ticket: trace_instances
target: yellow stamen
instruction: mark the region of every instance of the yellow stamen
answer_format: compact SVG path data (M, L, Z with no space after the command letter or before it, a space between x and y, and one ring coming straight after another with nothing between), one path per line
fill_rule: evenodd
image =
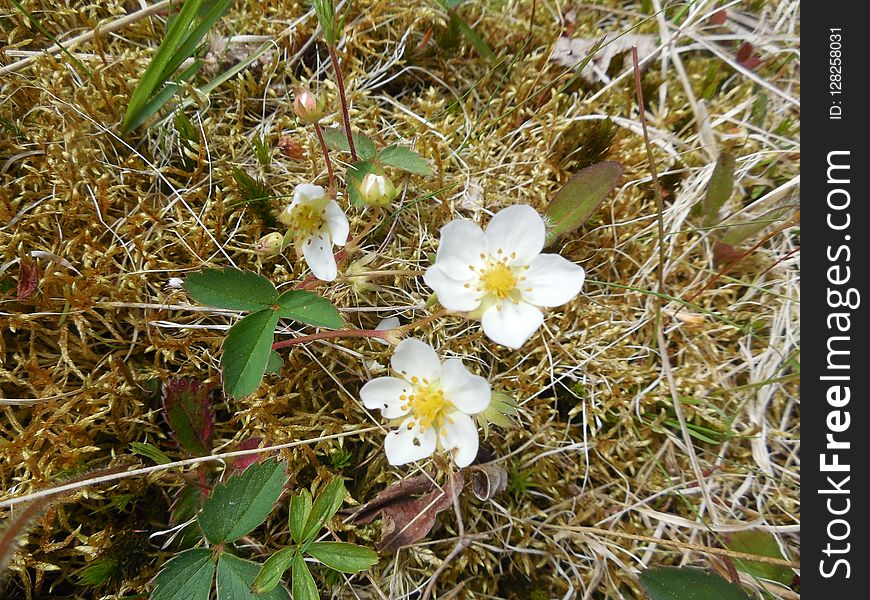
M416 387L416 392L412 398L412 409L414 418L419 421L420 428L423 430L431 426L440 427L443 416L450 404L446 399L444 395L443 390L439 387L426 385Z
M503 299L509 296L516 287L517 279L512 270L503 262L497 262L488 266L480 279L486 292L496 295L499 299Z

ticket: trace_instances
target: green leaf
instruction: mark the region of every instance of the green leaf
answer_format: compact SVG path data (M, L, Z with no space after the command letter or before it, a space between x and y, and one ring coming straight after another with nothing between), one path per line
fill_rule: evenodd
M278 313L270 310L263 310L246 316L231 327L224 342L221 363L224 390L232 397L239 398L249 395L256 390L265 372L271 351L271 346L274 339L274 332L279 319Z
M313 542L307 546L307 552L319 561L333 569L345 573L357 573L368 569L378 561L378 555L371 549L353 544L342 542Z
M335 47L337 33L336 35L335 13L334 0L314 0L314 6L317 18L323 33L324 39L328 46Z
M182 552L167 562L154 579L155 588L150 597L151 600L209 600L210 592L215 568L212 559L212 553L209 549L197 548Z
M366 206L359 191L363 179L369 172L377 172L379 169L372 162L363 160L350 164L345 177L347 185L347 190L348 196L354 206L361 207Z
M509 428L513 423L512 417L517 416L517 404L514 398L503 392L494 392L492 396L490 404L485 410L475 416L478 423L482 428L486 429L489 423L496 425L503 428Z
M283 360L280 354L276 351L272 350L269 355L266 369L266 373L274 374L278 374L281 370L283 365Z
M434 172L425 159L417 153L410 149L394 145L391 145L381 151L377 156L377 160L382 163L398 168L411 173L426 176L434 175Z
M271 591L279 584L286 570L290 568L297 551L297 547L289 547L278 551L269 557L261 567L255 578L251 587L254 594L259 594Z
M750 596L745 593L739 586L729 583L718 575L709 573L695 568L662 567L643 571L640 576L640 583L650 596L652 600L751 600Z
M265 521L279 498L288 479L284 463L271 459L250 466L242 474L231 477L226 484L217 484L212 494L205 502L198 518L199 523L207 539L215 545L235 540L253 530Z
M303 542L311 541L339 509L344 501L345 489L342 479L336 476L317 497L313 504L312 508L301 535Z
M150 459L159 464L167 464L172 462L170 458L165 455L161 450L149 443L131 442L130 447L133 453Z
M576 173L557 193L546 209L545 214L551 223L548 232L551 239L576 230L586 222L599 207L619 182L623 172L623 166L613 161L604 161L590 166Z
M319 600L319 595L313 578L301 554L296 554L293 559L292 568L292 596L293 600Z
M747 553L770 558L785 559L777 542L773 535L762 530L744 530L729 535L725 544L727 548L733 551ZM778 582L788 586L793 582L795 575L792 569L782 566L754 561L735 559L734 564L738 570L759 578Z
M703 214L705 225L710 226L719 222L718 214L720 209L731 196L733 188L736 163L735 157L724 152L719 155L710 180L707 190L703 199L693 207L693 214Z
M326 145L333 150L346 152L350 152L350 147L348 143L347 136L343 128L323 128L322 132ZM376 153L376 148L374 142L365 135L358 132L353 132L352 134L354 145L359 157L364 160L369 160L375 157Z
M794 205L783 205L775 208L765 213L757 219L740 222L728 225L727 233L724 234L721 241L731 246L736 246L747 239L755 235L773 223L785 220L789 214L798 207Z
M188 0L168 28L166 34L131 96L121 127L121 134L126 135L132 128L132 122L136 119L141 119L141 112L156 90L160 88L165 81L163 74L164 70L173 58L174 54L185 38L191 25L196 17L202 0Z
M451 15L451 21L456 20L459 28L467 40L484 59L491 62L497 58L495 54L487 43L466 21L453 12Z
M225 269L208 269L188 275L184 282L185 289L193 299L202 304L224 309L246 311L256 311L272 307L278 299L278 293L273 284L266 278L253 272L230 268Z
M285 587L275 585L267 592L259 593L255 595L252 591L252 586L262 566L257 563L239 558L224 551L220 557L217 567L217 600L286 600L290 597Z
M318 327L323 327L335 329L342 327L344 322L337 308L325 298L313 292L301 290L290 290L285 292L278 298L277 303L281 308L277 312L281 318L287 318Z
M312 509L312 496L308 490L304 490L291 499L289 518L289 528L293 538L296 543L301 543L305 540L303 536L304 530Z
M213 426L210 395L212 389L210 385L203 385L191 379L174 379L165 384L164 409L165 415L175 437L180 445L191 454L198 456L207 455L212 447L212 438Z

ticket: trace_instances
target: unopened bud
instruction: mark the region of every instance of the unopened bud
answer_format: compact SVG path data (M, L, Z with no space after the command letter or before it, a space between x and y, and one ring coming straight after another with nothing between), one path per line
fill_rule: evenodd
M398 195L398 191L390 179L384 175L369 173L363 178L359 189L361 198L365 204L372 206L387 206Z
M283 235L277 232L273 232L262 237L258 242L256 247L256 251L260 256L269 257L278 255L281 252L283 244Z
M294 110L299 119L305 122L313 124L318 123L325 115L325 102L322 97L318 97L309 90L304 89L297 92L294 102Z

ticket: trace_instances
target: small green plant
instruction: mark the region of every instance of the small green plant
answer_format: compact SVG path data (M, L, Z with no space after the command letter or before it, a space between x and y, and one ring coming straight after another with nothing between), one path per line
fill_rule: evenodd
M262 566L253 583L252 589L255 594L265 594L276 590L285 572L291 570L293 600L315 600L319 597L314 580L305 561L307 555L336 571L353 574L366 570L378 561L377 553L367 548L346 542L328 541L317 541L320 532L342 505L346 490L341 479L335 478L315 500L307 489L292 498L290 507L289 526L294 543L272 555Z
M205 305L232 310L251 312L231 327L224 342L221 364L224 388L228 395L241 398L255 391L272 360L272 369L275 368L272 346L275 330L281 318L291 319L310 325L329 328L340 328L344 323L337 309L329 301L313 292L295 289L280 293L268 279L251 272L229 269L208 269L188 276L184 284L187 291L195 300Z
M196 519L203 539L212 544L210 548L197 547L186 550L169 560L155 578L151 600L208 600L215 578L219 598L253 598L250 588L259 568L258 564L232 555L232 543L255 529L265 521L280 497L288 480L283 463L271 459L251 466L241 474L233 476L224 484L217 485L206 500ZM289 597L286 589L276 586L270 593L260 596L263 600L284 600Z

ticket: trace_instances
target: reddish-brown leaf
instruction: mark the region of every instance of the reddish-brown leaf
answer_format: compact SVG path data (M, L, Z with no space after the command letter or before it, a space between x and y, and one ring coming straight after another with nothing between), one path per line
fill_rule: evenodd
M358 523L368 523L379 515L383 518L382 536L377 548L382 551L392 552L418 541L424 537L431 531L438 513L452 506L453 500L461 491L465 482L463 472L457 472L451 482L442 490L435 487L427 477L421 476L402 481L384 490L373 500L365 505L357 512L354 520Z
M36 262L29 262L21 261L19 268L17 295L18 301L23 301L31 297L37 290L39 283L39 271Z
M727 21L727 14L725 10L719 10L710 17L708 21L709 25L716 25L720 26L725 24Z

